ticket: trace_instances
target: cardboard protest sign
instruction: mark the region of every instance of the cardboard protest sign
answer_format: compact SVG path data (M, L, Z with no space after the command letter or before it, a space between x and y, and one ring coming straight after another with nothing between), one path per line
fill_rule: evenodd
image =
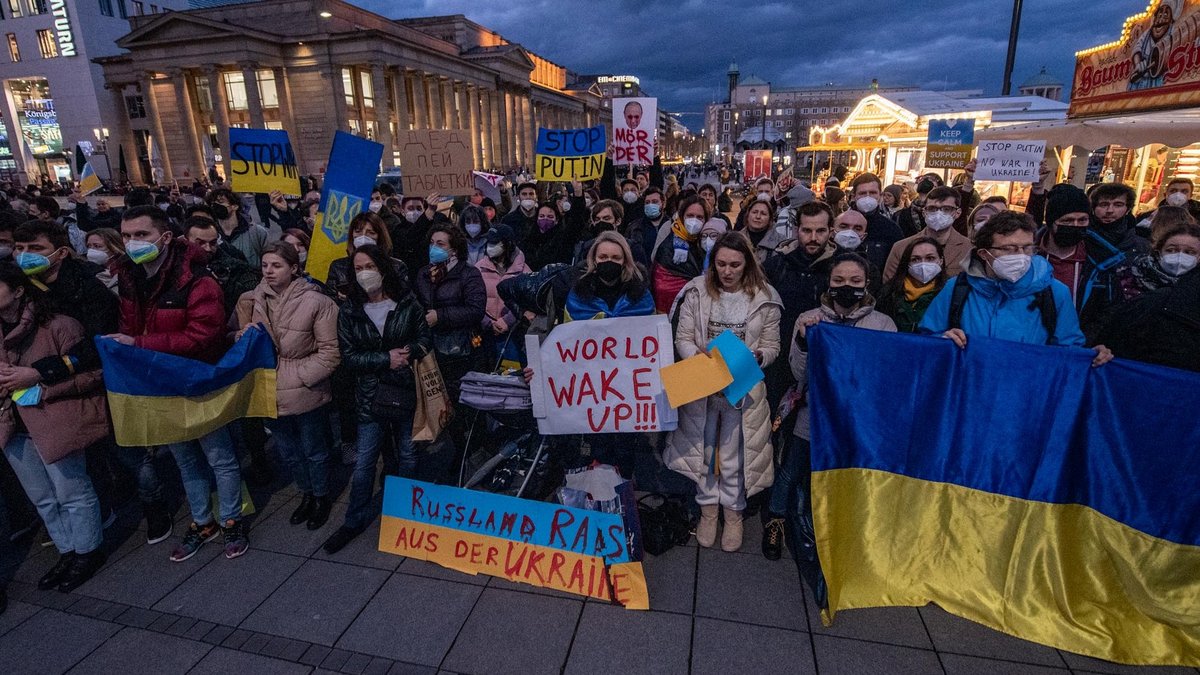
M930 120L924 166L928 168L961 168L970 160L974 141L974 119L950 119L938 120Z
M477 171L473 171L474 183L474 187L482 193L484 197L492 199L496 204L500 204L501 198L500 186L504 178L502 175Z
M979 142L976 170L974 178L978 181L986 180L1031 183L1038 181L1040 164L1044 160L1046 141L1015 141L997 140Z
M473 159L469 132L461 130L438 130L423 129L401 132L400 137L400 154L402 173L403 194L423 196L433 192L446 196L469 196L473 194L475 183L472 173Z
M725 330L708 344L708 348L719 355L731 375L732 381L724 391L726 397L730 404L736 406L751 390L759 382L763 380L765 376L752 351L731 330Z
M678 421L676 411L669 405L659 371L674 361L673 342L669 319L664 315L567 322L555 327L540 345L536 336L526 336L526 351L535 375L530 387L534 413L541 434L628 433L674 430Z
M649 97L613 99L613 165L647 165L652 163L654 158L657 126L657 99Z
M300 196L299 170L287 132L279 130L255 129L231 127L229 131L230 140L229 153L231 181L232 189L239 192L268 193L277 190L287 195Z
M366 209L382 157L383 145L339 130L335 135L322 188L321 201L315 222L306 270L313 277L323 282L327 279L329 266L332 260L346 256L346 243L352 218Z
M535 155L535 173L537 180L560 181L576 180L580 181L598 179L603 174L604 156L606 151L605 132L603 124L595 127L563 130L539 128Z
M483 574L619 603L630 609L650 608L641 563L630 560L625 529L619 514L594 511L388 476L386 481L378 550L430 562L470 574Z
M747 150L745 153L744 162L745 166L744 175L747 180L751 180L763 177L772 177L772 152L769 150Z
M715 352L714 355L698 354L682 361L673 364L662 369L661 375L670 405L675 408L719 392L731 384L734 379L720 354Z

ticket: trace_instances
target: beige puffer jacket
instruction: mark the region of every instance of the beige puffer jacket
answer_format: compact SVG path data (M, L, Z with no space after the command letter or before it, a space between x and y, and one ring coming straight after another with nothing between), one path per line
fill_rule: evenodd
M311 411L331 401L330 377L340 361L337 333L338 307L316 284L298 277L278 296L265 281L239 298L237 309L239 324L242 328L254 323L264 324L277 349L277 399L279 416L295 415Z
M759 382L742 402L742 420L744 483L748 497L770 486L774 478L770 407L767 401L765 383ZM707 412L707 397L680 407L678 428L669 434L663 460L669 468L698 482L706 473L704 458L704 429ZM698 277L688 283L680 293L679 320L675 336L675 346L681 358L686 359L700 352L700 347L708 344L707 325L714 301L704 287L704 277ZM773 287L769 286L751 299L745 333L745 342L751 350L761 352L764 369L776 359L780 351L780 337L779 326L782 308L780 297Z

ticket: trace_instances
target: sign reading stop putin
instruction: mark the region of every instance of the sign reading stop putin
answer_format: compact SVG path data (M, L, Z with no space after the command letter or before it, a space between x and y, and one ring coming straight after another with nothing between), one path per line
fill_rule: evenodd
M1200 105L1200 0L1151 0L1146 10L1126 19L1119 41L1078 52L1069 113L1070 117L1125 113L1148 110L1190 107Z

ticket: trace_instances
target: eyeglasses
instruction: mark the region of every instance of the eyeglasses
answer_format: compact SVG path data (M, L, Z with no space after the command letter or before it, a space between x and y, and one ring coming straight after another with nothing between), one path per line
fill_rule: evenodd
M944 213L948 215L952 215L959 210L957 206L943 206L939 207L931 206L924 207L924 212L931 215L938 212Z
M1024 254L1031 255L1037 250L1035 244L1025 245L1026 246L1011 245L999 247L990 247L988 251L998 252L1004 255Z

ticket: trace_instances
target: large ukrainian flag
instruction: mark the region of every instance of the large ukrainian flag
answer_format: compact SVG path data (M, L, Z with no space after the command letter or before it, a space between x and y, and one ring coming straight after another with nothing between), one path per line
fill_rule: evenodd
M1096 370L1089 366L1094 352L1073 348L1032 346L971 336L965 351L942 339L822 325L808 335L814 513L818 550L829 591L828 621L841 609L874 606L919 606L934 601L950 612L1016 636L1082 654L1124 663L1200 665L1200 374L1118 360Z
M236 419L244 417L276 417L276 359L271 338L262 328L250 327L216 365L122 344L99 336L95 340L102 361L104 379L117 443L123 446L150 446L192 440L207 434Z

